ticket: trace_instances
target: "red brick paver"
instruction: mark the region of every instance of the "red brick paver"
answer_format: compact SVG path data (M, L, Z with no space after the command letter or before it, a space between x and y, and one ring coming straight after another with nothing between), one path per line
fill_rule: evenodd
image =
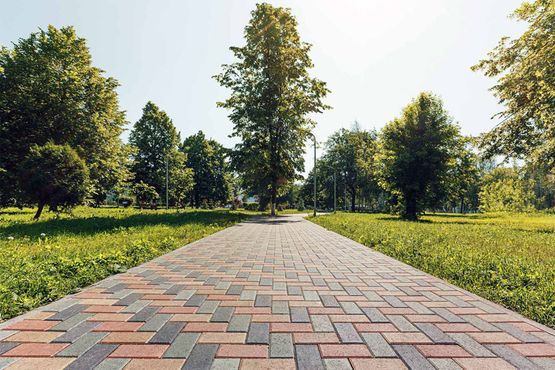
M213 366L218 369L401 369L405 368L468 369L555 368L555 336L554 331L456 287L295 216L286 216L275 219L254 219L229 228L130 270L102 281L78 293L0 325L0 368L27 369L118 367L129 369L209 369Z

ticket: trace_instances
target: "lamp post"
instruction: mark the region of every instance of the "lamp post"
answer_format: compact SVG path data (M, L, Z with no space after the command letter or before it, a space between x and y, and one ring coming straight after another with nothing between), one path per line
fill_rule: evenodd
M167 155L166 158L166 181L166 190L165 194L166 202L166 209L169 209L169 160Z
M309 133L310 136L312 136L314 144L314 168L313 172L314 186L314 201L313 214L314 218L316 216L317 196L317 171L316 160L317 162L316 153L316 147L317 143L315 135L313 133Z

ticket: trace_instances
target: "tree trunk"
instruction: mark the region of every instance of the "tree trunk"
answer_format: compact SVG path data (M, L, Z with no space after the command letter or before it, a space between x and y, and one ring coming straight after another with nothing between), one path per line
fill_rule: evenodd
M276 202L276 187L273 183L272 185L271 194L271 216L276 216L275 204Z
M418 217L417 212L417 203L415 198L410 196L409 197L405 197L405 210L403 219L404 218L411 221L416 221Z
M460 213L462 214L466 213L464 211L464 198L461 198L460 209Z
M351 193L351 211L353 211L353 213L356 209L356 191L353 189Z
M34 219L37 220L39 219L41 215L45 205L43 202L39 202L37 211L34 216Z

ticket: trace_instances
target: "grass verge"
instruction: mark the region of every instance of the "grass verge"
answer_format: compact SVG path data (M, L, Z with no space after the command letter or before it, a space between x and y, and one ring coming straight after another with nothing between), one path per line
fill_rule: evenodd
M322 226L445 280L555 329L555 216L542 214L452 215L427 215L419 222L407 222L386 214L364 214L339 213L330 215L319 216L310 220Z
M0 212L0 321L7 319L44 304L53 301L113 274L118 273L227 227L248 217L245 213L222 210L198 211L187 210L178 213L174 210L140 211L133 209L95 208L77 207L71 215L56 216L48 213L38 222L32 221L33 210L5 209Z

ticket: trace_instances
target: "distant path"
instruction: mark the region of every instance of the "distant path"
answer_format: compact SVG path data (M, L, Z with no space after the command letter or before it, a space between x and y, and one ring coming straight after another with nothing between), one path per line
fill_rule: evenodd
M0 325L0 368L19 369L87 369L97 366L101 369L257 369L398 369L407 367L418 369L483 369L538 368L555 369L555 335L552 330L384 255L302 219L301 215L288 215L276 219L262 218L240 223L119 275L106 279L78 293Z

